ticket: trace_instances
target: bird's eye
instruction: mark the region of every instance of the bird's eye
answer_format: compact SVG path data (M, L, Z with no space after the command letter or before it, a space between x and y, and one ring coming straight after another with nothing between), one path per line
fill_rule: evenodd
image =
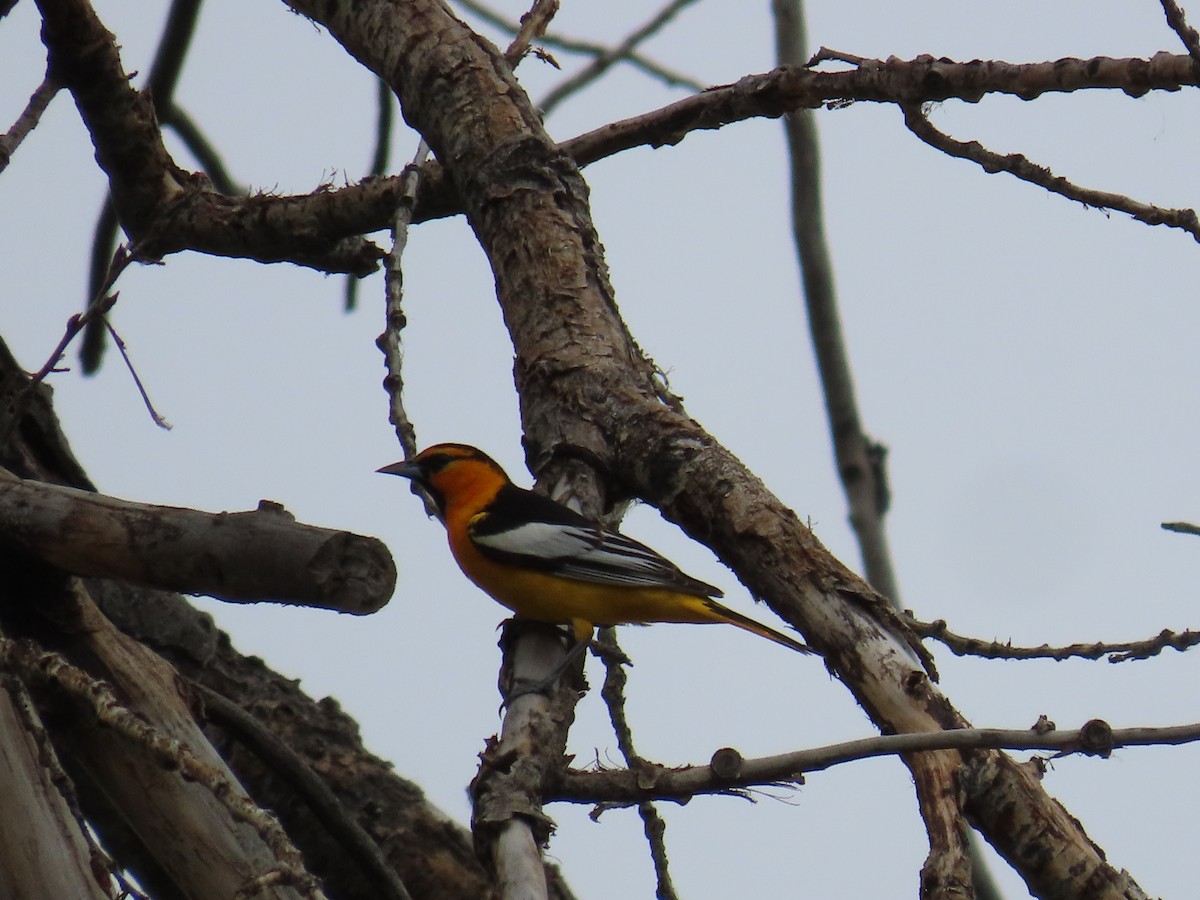
M442 470L454 460L454 457L447 454L436 454L425 460L425 468L431 473L435 473Z

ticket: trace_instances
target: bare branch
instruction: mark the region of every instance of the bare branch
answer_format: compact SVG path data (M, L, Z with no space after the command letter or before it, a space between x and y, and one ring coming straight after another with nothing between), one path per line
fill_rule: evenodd
M988 749L1055 751L1054 758L1077 754L1107 758L1114 749L1133 746L1178 745L1200 741L1200 723L1166 727L1137 727L1114 729L1104 720L1094 719L1075 730L1059 731L1040 726L1030 730L971 728L932 732L883 735L763 758L745 759L728 747L718 752L711 764L668 768L646 763L638 770L565 771L551 799L582 803L637 803L648 799L685 801L700 794L727 794L745 788L803 784L806 775L842 764L880 756L944 750L962 751Z
M1160 654L1164 649L1173 648L1182 652L1200 643L1200 631L1173 632L1165 629L1153 638L1137 641L1080 643L1059 647L1044 644L1034 647L1015 646L1010 642L991 641L960 635L950 631L945 621L940 619L928 623L910 619L913 630L924 638L931 638L944 644L958 656L976 656L984 658L1010 660L1039 659L1064 660L1072 658L1097 659L1107 656L1110 663L1117 663L1137 659L1147 659Z
M1176 33L1194 61L1200 67L1200 36L1195 29L1188 25L1184 12L1173 0L1160 0L1168 23Z
M716 87L657 110L607 125L562 144L581 166L636 146L658 147L678 143L692 131L719 128L730 123L756 117L776 117L792 109L853 101L910 104L957 99L976 103L989 93L1010 94L1029 101L1045 93L1098 89L1117 89L1137 98L1152 90L1175 90L1200 83L1189 56L1158 53L1151 60L1102 57L1022 64L993 61L956 62L924 56L909 60L864 60L860 68L839 72L819 72L801 68L787 68L741 78L736 84Z
M695 91L703 91L706 85L683 74L674 71L636 52L630 52L621 60L672 87L682 87ZM547 32L538 40L542 45L577 54L598 57L611 52L611 48L603 44L571 38ZM487 23L510 34L516 34L520 28L520 24L506 19L497 12L476 0L457 0L458 4L471 12Z
M40 369L31 376L30 380L23 388L23 393L29 393L52 372L60 371L57 367L71 341L95 319L102 319L118 299L119 293L109 293L122 273L135 258L134 254L126 245L117 248L112 255L104 276L84 313L74 315L69 318L63 335L58 344Z
M1193 209L1167 209L1139 202L1123 195L1080 187L1060 176L1056 176L1047 168L1033 163L1022 154L1002 155L986 149L976 141L964 142L957 141L935 128L921 109L914 105L902 105L906 125L912 133L929 145L949 155L974 162L990 174L1004 172L1087 206L1116 210L1148 225L1164 225L1185 230L1200 243L1200 220Z
M101 317L105 328L116 344L127 369L134 381L135 385L152 420L157 426L165 430L171 430L173 426L160 414L154 406L138 373L129 355L127 346L106 317Z
M135 503L85 491L5 476L0 480L0 534L18 548L62 570L84 576L109 578L186 593L201 593L235 602L271 601L330 609L362 615L376 611L389 600L395 583L395 567L385 546L376 539L297 523L279 505L264 503L255 512L213 513Z
M14 152L24 139L36 126L51 101L62 86L47 73L40 85L35 89L26 106L12 126L0 138L0 173L7 167Z
M671 0L657 14L631 33L615 47L598 56L576 74L566 79L550 91L536 104L547 116L563 101L599 78L615 63L628 56L635 48L658 32L678 14L696 0Z

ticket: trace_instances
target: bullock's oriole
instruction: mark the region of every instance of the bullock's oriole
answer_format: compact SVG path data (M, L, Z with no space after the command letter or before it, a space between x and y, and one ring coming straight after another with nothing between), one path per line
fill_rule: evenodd
M515 486L497 463L475 447L449 443L430 446L413 458L381 468L378 472L406 477L426 488L439 508L455 560L470 580L521 618L570 626L577 640L588 641L595 625L665 622L730 624L801 652L809 652L806 646L714 601L723 594L719 589L683 573L678 567L648 547L579 514L557 501Z

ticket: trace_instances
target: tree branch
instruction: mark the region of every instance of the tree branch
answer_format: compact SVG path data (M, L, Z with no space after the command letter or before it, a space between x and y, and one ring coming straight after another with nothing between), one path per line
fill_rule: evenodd
M375 612L389 600L395 583L395 568L387 549L376 539L296 523L280 506L263 502L257 511L215 514L186 509L147 505L35 481L21 480L5 473L0 479L0 536L19 549L62 570L84 576L110 578L153 587L209 595L235 602L266 601L297 604L360 614Z
M288 261L333 273L370 274L384 253L354 232L329 232L323 223L296 217L295 204L281 205L262 195L245 198L225 197L212 189L206 177L181 170L166 151L150 99L130 86L113 38L84 0L38 0L44 19L43 37L50 54L50 74L71 91L97 151L97 160L107 174L120 219L142 257L157 258L186 249L222 256L238 256L266 262Z
M50 102L62 87L47 73L40 85L35 89L26 106L12 126L0 138L0 172L4 171L16 149L30 132L35 128Z
M548 800L584 803L633 804L653 799L685 802L698 795L734 793L745 789L804 784L807 775L839 765L875 757L952 750L966 752L978 750L1053 750L1055 759L1075 754L1109 757L1114 749L1135 746L1179 745L1200 741L1200 723L1166 727L1136 727L1115 729L1097 718L1072 731L968 728L935 732L882 735L768 757L744 759L730 747L717 751L711 764L668 768L644 761L636 768L593 771L565 770Z
M1033 163L1022 154L1002 155L986 149L976 141L962 142L955 140L934 127L920 108L914 105L902 105L906 125L912 133L929 145L949 155L974 162L990 174L1004 172L1087 206L1110 209L1126 213L1135 219L1149 225L1164 225L1185 230L1200 243L1200 220L1193 209L1166 209L1139 202L1123 195L1080 187L1060 176L1056 176L1047 168Z
M1015 646L1010 642L990 641L957 634L949 630L946 622L939 619L929 623L910 619L911 627L922 637L936 640L944 644L958 656L977 656L982 658L1011 660L1038 659L1064 660L1072 658L1097 659L1107 656L1110 663L1118 663L1136 659L1147 659L1160 654L1164 649L1173 648L1182 652L1200 643L1200 631L1175 632L1165 629L1153 638L1137 641L1080 643L1059 647L1044 644L1034 647Z

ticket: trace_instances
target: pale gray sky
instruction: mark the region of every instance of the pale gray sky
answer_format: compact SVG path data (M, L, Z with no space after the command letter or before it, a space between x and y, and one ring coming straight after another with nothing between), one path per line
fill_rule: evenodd
M1130 639L1199 625L1200 540L1161 532L1161 520L1200 519L1197 407L1200 249L1188 235L1088 209L933 152L906 132L896 108L862 104L820 115L828 222L849 345L868 431L888 445L894 501L890 530L905 604L962 632L1026 643ZM367 744L460 821L468 820L465 786L497 718L495 627L504 613L457 574L437 525L399 482L373 473L400 455L387 423L381 359L372 341L383 326L381 278L364 281L356 314L341 312L342 281L296 268L182 255L124 275L114 320L171 432L153 426L118 358L111 352L99 377L53 376L59 414L79 458L103 491L133 499L214 510L251 508L263 497L282 502L303 521L381 536L393 549L401 575L395 600L374 618L201 600L240 647L340 703L361 723ZM858 562L833 468L800 302L789 231L781 125L759 120L690 136L678 147L630 152L585 170L620 306L640 344L665 369L694 416L756 471L850 565ZM756 803L712 797L665 809L674 879L683 897L912 898L927 846L906 769L879 759L813 775L801 790ZM208 4L176 97L222 149L236 179L285 194L361 176L370 158L374 116L372 79L322 32L276 3ZM703 762L721 745L755 756L873 734L872 725L820 664L731 629L660 625L622 635L632 657L629 712L642 754L665 763ZM408 403L422 444L455 439L481 445L526 485L508 345L484 258L460 218L414 228L406 256ZM1200 206L1198 102L1193 92L1131 98L1100 93L941 106L933 121L958 138L1025 155L1078 182L1168 206ZM1139 56L1180 49L1157 3L875 2L811 4L809 41L860 55L1028 61L1100 54ZM105 187L69 96L61 95L0 180L7 296L0 304L0 331L29 370L42 364L82 299L90 234ZM1138 664L968 662L936 650L945 693L978 726L1029 727L1043 712L1065 729L1099 716L1118 726L1194 721L1197 659L1173 653ZM1150 895L1186 896L1194 879L1180 837L1192 831L1199 749L1119 750L1110 761L1070 758L1052 767L1045 785ZM773 67L769 4L703 0L646 48L656 59L718 84ZM635 812L614 810L593 825L582 808L551 807L560 827L550 849L581 898L653 896L653 875ZM551 117L551 133L563 138L682 96L622 68ZM0 122L13 120L43 73L35 6L24 2L0 24ZM625 528L728 593L731 605L771 622L708 552L641 508ZM120 41L126 69L148 71L163 12L110 0L95 5ZM564 2L555 28L601 41L617 38L647 14L645 4ZM583 699L570 744L578 762L618 760L599 695ZM536 98L559 76L532 59L520 72ZM1018 878L1001 865L996 871L1009 896L1026 896ZM416 140L401 133L394 166L411 156ZM526 5L502 0L514 18Z

